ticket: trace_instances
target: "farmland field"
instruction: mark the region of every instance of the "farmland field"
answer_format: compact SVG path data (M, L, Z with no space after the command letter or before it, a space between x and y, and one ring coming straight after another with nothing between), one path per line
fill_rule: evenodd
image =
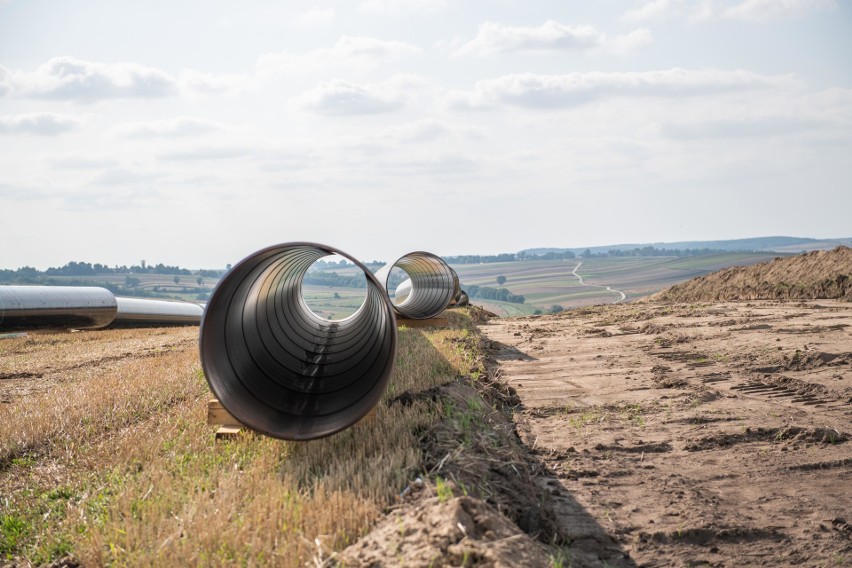
M463 287L472 285L498 287L496 278L501 275L506 277L505 287L513 294L525 296L524 308L510 309L501 302L472 298L472 303L483 306L501 316L512 316L531 313L537 309L547 312L554 304L566 308L594 304L613 303L621 297L618 293L606 290L606 286L624 292L627 300L643 297L676 283L733 265L746 265L769 260L778 255L771 253L722 253L695 257L615 257L544 261L525 261L479 264L457 264L452 266L458 273ZM577 272L589 286L583 286L572 273L580 262Z
M305 285L303 289L303 296L311 310L322 318L338 320L347 317L355 312L362 304L365 298L366 288L352 288Z
M79 285L81 281L89 285L99 286L108 285L125 288L130 293L154 294L161 297L186 301L200 301L199 295L209 294L218 282L220 278L202 277L200 284L196 275L140 274L99 274L88 276L51 276L50 280L56 285ZM131 280L135 282L131 285L127 284ZM177 275L178 282L174 282Z

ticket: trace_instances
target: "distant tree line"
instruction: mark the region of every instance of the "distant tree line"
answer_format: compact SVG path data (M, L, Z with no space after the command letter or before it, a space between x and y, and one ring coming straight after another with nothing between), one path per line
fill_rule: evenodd
M504 288L495 288L484 286L470 285L468 286L463 286L469 297L487 300L495 300L521 304L525 302L525 297L522 295L517 295L510 293L508 289Z
M332 261L327 261L320 259L313 264L311 268L312 271L324 271L335 268L342 268L351 267L355 265L343 259L336 262Z
M467 255L443 257L446 262L450 264L480 264L485 263L512 262L518 260L516 253L503 253L496 255Z
M483 264L522 261L553 260L557 260L572 259L576 257L574 252L568 250L560 252L550 252L540 255L532 255L524 252L514 253L503 253L495 255L465 255L444 257L444 260L450 264Z
M558 252L553 251L538 255L531 255L523 252L517 253L518 260L564 260L576 258L576 254L570 250Z
M107 289L119 296L130 296L156 298L174 298L176 293L182 293L186 294L199 292L199 289L182 288L177 290L171 287L167 292L156 286L150 289L140 287L131 280L123 285L91 279L81 278L64 278L60 280L46 276L36 269L27 270L31 267L15 270L0 270L0 284L40 285L47 286L98 287ZM206 299L207 293L201 293L198 299Z
M308 285L333 287L362 288L366 288L366 279L359 273L355 275L342 275L336 272L316 271L309 271L303 278L303 283ZM388 289L392 291L403 281L408 277L398 272L392 272L388 279ZM377 263L383 267L385 263Z
M370 271L374 273L385 266L387 263L383 261L374 260L370 261L361 261Z
M614 249L598 252L593 252L588 248L582 251L578 249L559 251L552 251L541 254L533 254L525 252L511 253L504 253L496 255L464 255L443 257L450 264L481 264L522 261L536 261L569 260L574 259L579 255L585 258L630 257L686 257L699 256L729 252L723 249L704 248L686 249L669 249L646 246L644 247L624 250L620 249ZM736 252L754 253L759 251L745 251Z
M315 271L310 271L303 277L303 283L310 285L336 287L343 287L362 288L366 287L366 281L360 274L349 276L339 274L335 272Z
M110 266L98 263L78 262L72 261L60 267L52 267L42 271L32 267L26 266L14 270L8 269L0 269L0 282L24 282L42 277L52 277L56 276L69 277L86 277L102 275L127 274L149 274L177 276L190 276L194 275L199 277L216 278L222 277L227 270L213 270L207 269L192 271L181 267L162 264L148 265L144 261L138 265L126 266Z
M703 249L667 249L663 248L659 249L651 246L645 246L645 247L626 250L616 249L611 249L604 252L594 253L587 249L582 253L582 258L630 257L684 257L701 256L729 252L721 249L701 248ZM755 252L753 251L737 251L740 252Z
M144 261L138 265L110 267L101 263L71 262L58 268L52 267L44 271L28 266L21 267L15 270L7 269L0 269L0 284L42 285L51 286L95 286L105 288L118 295L159 298L174 298L176 294L198 294L197 300L206 300L212 288L202 288L205 278L219 278L226 272L222 270L200 270L193 272L187 269L161 264L147 265ZM176 287L181 283L181 276L197 276L195 280L199 288L190 288L185 286L181 288L155 286L150 289L141 285L142 281L136 275L144 274L165 275L172 276ZM124 285L98 280L98 276L116 275L125 274Z
M127 265L110 267L99 263L76 262L72 261L61 267L55 268L48 268L43 274L50 276L88 276L112 274L149 274L172 275L192 275L193 271L175 266L171 266L162 264L150 265L144 263L127 267ZM217 277L222 275L222 271L215 271L205 270L203 276Z

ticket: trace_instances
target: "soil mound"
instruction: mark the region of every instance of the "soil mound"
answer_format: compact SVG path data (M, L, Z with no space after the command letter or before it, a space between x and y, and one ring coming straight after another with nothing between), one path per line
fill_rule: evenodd
M481 500L465 496L442 501L437 497L426 500L417 507L392 513L365 537L343 551L337 559L344 566L367 566L371 567L398 566L420 567L435 566L480 566L484 567L545 566L550 564L541 546L492 507Z
M683 302L788 299L839 299L852 302L852 248L840 246L830 251L814 251L788 258L777 258L773 261L747 266L732 267L675 285L652 296L651 300Z

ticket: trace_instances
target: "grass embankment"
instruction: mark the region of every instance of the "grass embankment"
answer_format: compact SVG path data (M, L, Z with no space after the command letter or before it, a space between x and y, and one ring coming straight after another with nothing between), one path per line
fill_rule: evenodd
M208 389L199 365L193 329L112 331L51 335L5 340L0 347L3 360L27 371L13 378L9 369L0 369L10 380L35 381L39 388L0 405L0 563L38 564L71 554L87 566L263 565L300 566L340 549L364 534L413 477L420 476L433 484L453 475L452 461L461 468L465 440L451 438L465 428L473 445L479 437L475 424L487 425L492 408L473 389L468 401L418 394L485 377L478 337L468 311L453 312L449 329L425 331L402 328L394 376L374 418L334 436L306 443L283 442L246 433L231 441L214 442L213 428L205 424ZM444 458L439 468L429 463L444 452L438 437L455 447L455 458ZM157 344L147 334L163 334ZM132 342L149 345L139 352Z

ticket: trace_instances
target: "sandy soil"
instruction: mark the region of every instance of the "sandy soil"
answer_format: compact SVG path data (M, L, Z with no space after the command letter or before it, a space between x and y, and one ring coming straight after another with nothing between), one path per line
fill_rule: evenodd
M581 309L555 316L491 321L481 326L505 380L518 391L522 404L514 416L522 439L545 463L549 473L536 479L551 493L567 541L565 565L584 566L753 566L839 566L852 564L852 401L852 304L845 302L754 302L698 305L634 304Z

